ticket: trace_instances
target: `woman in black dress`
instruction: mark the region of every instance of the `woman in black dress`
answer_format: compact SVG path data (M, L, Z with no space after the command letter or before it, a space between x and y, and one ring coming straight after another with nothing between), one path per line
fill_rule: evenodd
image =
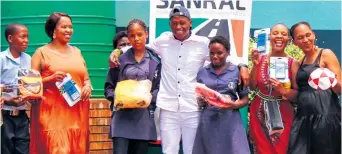
M337 96L341 94L341 74L340 65L336 56L330 49L323 49L315 46L315 35L310 26L307 22L299 22L291 27L291 34L294 44L303 50L305 55L301 62L296 78L299 90L297 104L297 110L294 121L292 125L291 135L288 153L291 154L341 154L341 107ZM317 90L311 87L308 83L309 76L316 68L326 68L336 74L337 84L332 88L325 90Z

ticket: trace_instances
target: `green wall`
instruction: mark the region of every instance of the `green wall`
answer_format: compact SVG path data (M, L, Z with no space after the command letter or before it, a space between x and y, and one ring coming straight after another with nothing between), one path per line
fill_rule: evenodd
M29 46L26 52L32 55L37 48L44 45L50 41L50 39L45 33L44 27L46 20L51 13L56 12L64 12L68 14L72 17L73 23L74 33L70 43L71 45L76 46L81 49L83 55L86 61L88 69L94 89L93 93L93 97L103 97L103 88L108 68L108 57L112 49L112 39L116 32L115 5L115 1L99 1L101 2L93 1L1 1L1 49L2 51L6 49L8 45L4 36L4 31L7 25L11 23L20 23L26 25L29 31Z

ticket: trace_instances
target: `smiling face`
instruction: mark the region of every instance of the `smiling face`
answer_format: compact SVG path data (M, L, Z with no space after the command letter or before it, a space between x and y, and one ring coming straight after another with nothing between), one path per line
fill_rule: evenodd
M309 52L313 51L315 48L315 35L314 33L309 26L304 24L301 24L294 28L293 33L293 41L295 45L296 45L306 53Z
M272 52L284 52L284 50L286 47L290 39L289 34L288 28L285 25L281 24L276 24L272 29L270 35L270 41L272 48Z
M214 42L216 43L213 43L209 45L210 55L210 59L212 63L215 67L219 67L224 65L226 62L227 56L228 58L229 54L225 47L220 43Z
M70 42L71 37L73 33L73 29L71 19L67 17L63 16L62 16L58 22L55 29L54 28L54 33L56 37L55 40L58 40L59 42L66 43Z
M173 34L178 40L183 41L189 37L190 35L190 27L192 27L192 23L191 20L184 16L175 16L170 19L170 26Z
M141 50L145 48L145 45L148 37L148 33L143 26L138 23L134 23L130 25L127 30L128 39L132 46L135 50Z

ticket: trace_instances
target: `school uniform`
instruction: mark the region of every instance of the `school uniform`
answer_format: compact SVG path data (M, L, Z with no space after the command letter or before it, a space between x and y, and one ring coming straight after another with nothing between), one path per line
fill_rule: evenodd
M111 124L111 130L110 134L113 139L113 144L114 148L113 152L116 154L139 153L146 154L148 147L148 142L157 140L156 127L154 121L154 117L153 113L155 109L156 103L156 98L159 88L160 73L161 65L159 57L151 50L149 48L139 64L135 59L133 50L132 48L119 57L120 66L119 68L120 70L118 76L117 81L113 80L113 84L114 83L125 80L148 80L152 81L152 87L151 91L152 95L152 100L150 105L148 108L128 109L121 109L117 111L113 114ZM113 100L115 100L115 94L113 94Z
M246 132L245 132L240 113L238 109L233 110L231 109L220 109L213 106L208 105L203 108L201 112L199 125L197 131L192 154L246 154L250 153ZM211 64L199 70L196 80L200 83L203 83L209 88L214 90L222 94L229 95L233 100L237 100L239 95L240 98L247 96L249 92L249 89L243 90L238 86L239 74L239 70L237 66L232 64L233 63L228 63L228 66L218 75Z
M17 107L8 105L4 103L2 110L3 120L3 124L1 127L1 154L29 154L29 144L30 140L29 135L29 120L25 110L26 110L26 104ZM27 54L22 52L19 58L14 58L11 54L9 48L4 51L0 53L0 84L5 85L9 85L18 84L18 71L20 68L29 69L31 68L31 57ZM18 92L17 89L3 92L3 97L9 97L17 96Z

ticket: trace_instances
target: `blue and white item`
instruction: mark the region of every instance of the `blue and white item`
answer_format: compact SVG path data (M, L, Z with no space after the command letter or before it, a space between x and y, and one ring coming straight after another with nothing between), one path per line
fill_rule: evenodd
M266 29L262 29L254 31L254 37L257 38L256 49L257 49L259 53L264 54L268 54L270 51L270 40L269 36L270 32L270 28L264 28Z
M70 74L67 74L67 75L63 80L62 82L56 82L56 85L59 90L67 102L70 107L71 107L77 103L80 99L81 90L80 89L77 85L74 80L73 81Z

